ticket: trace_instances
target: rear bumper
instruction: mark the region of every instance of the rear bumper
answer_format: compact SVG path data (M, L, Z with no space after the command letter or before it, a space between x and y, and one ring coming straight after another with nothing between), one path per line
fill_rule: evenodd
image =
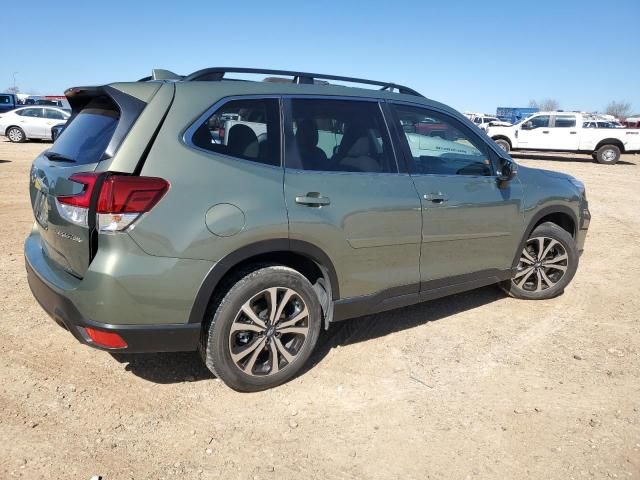
M196 350L199 343L201 324L126 325L117 325L94 322L84 317L70 299L55 290L40 277L29 262L28 257L25 257L28 282L31 290L36 299L42 307L52 318L55 322L72 333L75 338L82 343L101 350L126 353L189 351ZM88 336L85 330L86 326L104 331L118 333L125 341L128 347L115 349L103 347L94 343Z

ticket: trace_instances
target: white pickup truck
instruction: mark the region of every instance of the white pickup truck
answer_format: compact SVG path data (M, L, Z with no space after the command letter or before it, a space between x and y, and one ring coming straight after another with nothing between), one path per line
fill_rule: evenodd
M539 112L510 127L496 126L489 126L487 133L498 145L506 151L515 150L531 150L564 151L586 153L590 153L597 162L604 164L614 164L619 160L621 153L640 152L640 130L636 129L616 128L586 128L591 117L579 113L567 112Z

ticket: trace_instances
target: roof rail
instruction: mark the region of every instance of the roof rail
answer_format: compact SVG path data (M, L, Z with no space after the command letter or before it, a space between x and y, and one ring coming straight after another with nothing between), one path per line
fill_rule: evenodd
M218 81L223 80L226 73L241 73L292 76L292 82L298 84L314 84L315 79L331 80L380 86L382 90L387 90L392 91L397 89L399 93L423 97L420 93L408 87L390 82L372 80L350 77L294 71L266 69L227 67L214 67L200 70L182 78L182 81Z

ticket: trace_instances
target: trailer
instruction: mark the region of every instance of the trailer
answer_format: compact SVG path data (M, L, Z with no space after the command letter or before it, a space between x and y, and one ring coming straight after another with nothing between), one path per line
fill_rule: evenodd
M508 122L512 124L517 123L526 118L539 111L539 108L529 107L525 108L517 107L498 107L496 110L496 116L502 121Z

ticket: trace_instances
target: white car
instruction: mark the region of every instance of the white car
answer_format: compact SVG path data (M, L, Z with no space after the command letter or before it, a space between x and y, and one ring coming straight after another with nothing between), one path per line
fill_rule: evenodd
M589 116L580 113L556 111L552 112L539 112L510 127L489 126L487 133L498 145L506 151L522 149L529 150L564 151L586 153L590 153L597 162L605 164L614 164L619 160L621 153L630 153L640 151L640 131L626 128L592 128L589 124L590 120Z
M482 114L465 114L477 127L486 132L486 131L489 126L509 126L512 124L500 120L496 117Z
M53 126L66 123L70 116L70 111L58 107L38 106L30 106L16 109L5 113L0 114L0 135L6 136L11 142L19 143L31 139L41 139L52 140L52 134L51 129Z

